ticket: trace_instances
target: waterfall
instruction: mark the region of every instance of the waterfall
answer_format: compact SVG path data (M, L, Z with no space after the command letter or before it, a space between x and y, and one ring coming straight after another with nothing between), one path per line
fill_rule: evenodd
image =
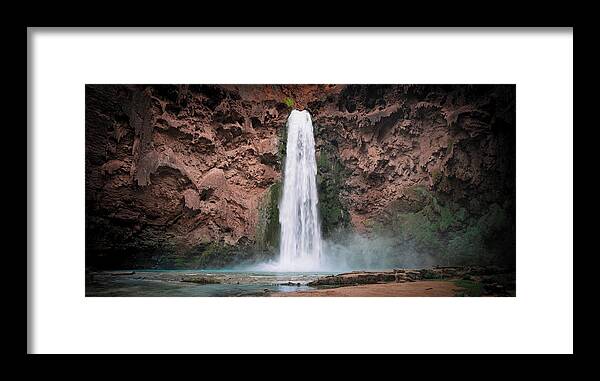
M315 155L315 147L312 122L311 117L308 111L292 110L287 122L287 138L283 193L279 208L279 220L281 229L279 269L283 271L315 271L320 269L322 244L317 205L318 201L316 182L317 169Z

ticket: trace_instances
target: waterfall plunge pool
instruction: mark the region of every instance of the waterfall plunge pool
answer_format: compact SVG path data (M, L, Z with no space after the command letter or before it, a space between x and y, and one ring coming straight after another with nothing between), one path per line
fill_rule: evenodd
M305 284L320 277L333 274L332 272L283 272L244 270L134 270L126 271L109 271L93 272L86 274L86 296L112 296L153 297L169 296L184 297L226 297L267 296L272 293L305 291L313 289ZM185 281L192 279L219 283L202 284Z
M318 210L318 196L316 180L317 171L314 134L311 116L308 111L292 110L287 121L287 134L285 167L283 177L284 183L283 194L279 206L280 213L279 218L281 229L279 258L277 262L262 264L251 270L147 270L123 272L104 272L90 273L86 275L86 296L266 296L274 292L293 292L310 290L308 283L322 276L334 274L323 270L325 266L322 254L322 241Z

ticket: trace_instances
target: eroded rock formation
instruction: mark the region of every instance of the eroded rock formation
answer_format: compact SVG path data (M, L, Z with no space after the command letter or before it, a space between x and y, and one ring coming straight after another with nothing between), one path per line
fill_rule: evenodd
M277 208L285 147L285 123L291 109L288 100L292 99L295 107L311 111L316 134L321 210L325 234L332 237L335 231L351 229L364 234L372 234L383 225L421 249L443 251L455 246L455 254L475 243L488 245L490 239L514 239L515 86L459 85L263 85L222 86L210 85L153 85L149 86L87 85L86 90L86 251L88 266L137 267L204 266L217 256L224 264L249 251L274 252L278 236ZM514 256L510 244L494 255Z

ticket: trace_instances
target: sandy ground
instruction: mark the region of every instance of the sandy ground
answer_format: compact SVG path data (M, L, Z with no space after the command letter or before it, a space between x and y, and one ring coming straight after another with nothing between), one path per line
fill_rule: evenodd
M282 293L274 293L270 296L285 297L385 297L453 297L462 289L450 281L415 281L417 282L394 283L374 284L370 284L306 291Z

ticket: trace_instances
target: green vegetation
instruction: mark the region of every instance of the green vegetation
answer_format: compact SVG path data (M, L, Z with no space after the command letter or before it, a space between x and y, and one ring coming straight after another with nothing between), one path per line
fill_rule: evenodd
M287 127L284 125L279 129L278 134L278 158L280 163L282 168L285 162L286 153L287 135Z
M208 242L199 245L191 250L177 256L165 259L160 267L165 268L195 268L218 267L224 266L235 259L235 253L232 246L219 242Z
M434 185L437 185L443 177L442 173L438 170L434 170L432 173L432 181Z
M461 296L476 297L482 296L484 290L483 285L479 282L463 279L454 281L454 284L462 289L458 292L457 296Z
M291 97L286 97L283 101L289 108L293 108L295 104L295 103L294 99L290 98Z
M398 242L399 247L408 245L419 253L431 255L445 264L467 264L471 263L489 264L506 257L506 253L514 250L515 239L511 204L501 206L495 202L477 210L473 210L427 189L420 185L408 190L407 194L409 198L408 205L397 203L387 215L376 221L371 222L372 229L379 235L390 237Z
M317 159L317 182L319 197L319 211L321 219L322 231L325 238L329 236L334 232L350 227L350 215L340 199L339 195L345 179L345 170L332 148L322 148L318 154Z
M159 268L190 269L222 268L240 264L249 263L271 259L273 255L272 251L260 249L247 244L230 245L223 242L213 241L200 244L195 247L191 250L173 257L166 258Z
M218 242L212 242L208 244L208 245L200 256L198 260L199 266L203 267L207 265L212 264L224 265L231 261L226 258L232 254L231 247L222 243Z
M259 207L259 220L257 228L256 241L258 246L263 249L271 250L275 250L279 243L280 230L279 217L279 201L281 197L282 187L282 182L278 182L271 185Z

